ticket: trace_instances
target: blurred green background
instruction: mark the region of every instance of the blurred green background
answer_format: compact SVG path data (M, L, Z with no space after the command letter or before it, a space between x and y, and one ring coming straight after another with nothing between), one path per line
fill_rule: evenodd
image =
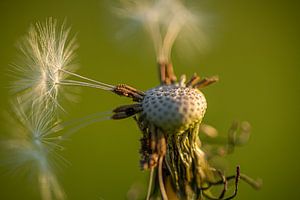
M205 122L213 125L225 133L233 120L249 120L253 128L251 139L246 146L238 149L233 156L228 157L231 173L237 164L241 165L242 171L253 177L261 177L265 183L260 191L255 191L242 182L237 199L247 200L284 199L300 199L298 188L300 176L299 157L299 112L300 32L299 23L300 19L299 2L293 1L261 1L257 0L247 1L230 0L224 1L203 1L198 6L209 15L211 47L206 54L189 59L189 56L173 54L174 63L177 74L185 73L190 76L194 71L206 76L218 74L221 82L204 90L209 104ZM20 1L12 0L0 0L0 7L0 70L1 111L7 109L9 96L7 86L9 82L7 71L16 56L15 44L20 37L25 34L30 23L52 16L62 21L66 18L74 33L78 31L78 60L80 64L80 74L111 84L124 83L146 90L158 84L155 58L149 38L140 31L139 34L120 37L123 25L111 14L110 7L114 2L101 0L79 1L53 0L49 1L33 0ZM61 168L58 176L67 194L69 199L124 199L132 186L145 187L148 173L140 171L138 154L140 133L133 120L128 119L121 121L104 121L93 124L80 130L64 143L66 149L62 154L72 164ZM128 103L131 101L100 90L85 89L80 93L81 100L76 104L68 105L68 118L73 119L97 112L108 111L119 105ZM13 176L1 168L0 181L0 199L6 200L25 199L39 199L38 189L31 179ZM2 124L6 122L1 119L1 132L5 131Z

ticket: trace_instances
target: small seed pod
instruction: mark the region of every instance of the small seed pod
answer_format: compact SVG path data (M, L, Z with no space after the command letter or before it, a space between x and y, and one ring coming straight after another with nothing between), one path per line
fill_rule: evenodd
M142 102L143 114L146 120L153 124L167 133L179 133L179 134L183 132L196 123L200 123L204 116L207 106L206 100L203 94L199 90L194 88L186 87L175 85L162 85L146 91L145 96Z

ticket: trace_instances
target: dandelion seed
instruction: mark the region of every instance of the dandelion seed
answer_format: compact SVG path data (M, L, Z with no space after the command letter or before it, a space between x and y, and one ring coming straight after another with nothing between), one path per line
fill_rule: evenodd
M76 50L77 46L74 38L70 39L68 37L71 29L65 29L65 22L59 28L56 20L50 18L44 23L37 23L31 26L27 34L19 45L19 49L21 53L20 58L20 64L15 65L16 80L13 85L13 92L19 93L26 105L31 106L32 103L40 104L42 101L47 106L52 106L54 105L59 106L58 98L61 89L57 83L63 80L68 76L64 73L60 73L60 70L67 70L71 71L75 70L75 66L73 62L75 56L74 51ZM67 93L63 92L62 95L67 96Z
M203 18L201 18L185 6L183 2L179 0L152 0L148 1L144 0L121 0L120 8L116 8L115 11L120 17L126 18L142 24L150 36L154 45L155 50L158 63L170 63L171 57L171 53L175 40L183 44L190 40L189 46L193 46L202 47L206 46L207 41L203 29L202 31L203 22ZM182 43L178 37L180 34L184 35Z
M65 22L59 26L57 20L50 18L43 23L37 23L31 26L27 35L19 45L19 49L21 53L20 58L20 64L14 65L14 72L17 80L13 83L12 91L18 94L19 98L22 98L23 106L30 108L35 104L43 104L50 109L58 107L63 109L60 103L61 96L71 100L71 92L60 86L80 86L97 88L107 90L112 90L113 86L96 81L79 75L74 73L77 67L74 63L75 51L78 46L75 41L75 38L69 38L70 32L70 28L66 28ZM76 79L74 80L69 78L72 77ZM83 80L83 81L75 80L78 79Z
M42 199L47 200L56 199L61 200L65 199L65 194L56 176L55 171L59 163L67 161L58 153L64 149L61 145L62 139L60 132L62 128L55 119L53 112L48 110L43 107L36 107L29 112L26 112L23 107L19 102L12 104L12 114L7 117L9 122L9 132L8 137L1 141L1 146L6 154L2 162L8 166L11 171L20 171L24 170L25 174L35 177L37 181Z

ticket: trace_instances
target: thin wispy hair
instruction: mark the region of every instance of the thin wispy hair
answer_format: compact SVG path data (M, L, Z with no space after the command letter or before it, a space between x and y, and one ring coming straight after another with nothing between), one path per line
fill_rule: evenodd
M46 107L55 107L60 106L59 101L59 96L70 97L67 92L61 92L62 89L58 83L66 79L70 75L67 73L63 73L64 70L71 72L75 72L76 66L74 63L75 51L78 46L75 41L75 37L69 37L70 33L70 28L67 28L64 21L60 26L56 19L49 18L44 23L38 22L30 27L28 33L18 45L18 48L20 52L19 64L14 64L14 70L15 80L12 86L12 92L18 93L20 99L22 98L23 105L32 106L32 104L39 104L43 103Z
M135 21L143 25L143 26L150 36L153 42L156 54L157 60L160 63L169 63L171 59L171 51L176 40L178 40L179 48L184 48L193 46L199 50L207 46L207 37L203 30L204 22L204 17L199 14L194 12L186 6L184 4L182 0L152 0L148 1L144 0L120 0L120 6L114 9L115 13L121 17Z
M22 105L17 101L11 104L12 109L10 113L5 116L8 122L8 130L5 138L0 141L1 145L2 153L4 153L3 159L1 159L1 164L7 165L12 173L22 172L28 176L34 177L38 185L42 200L47 200L56 199L61 200L65 199L65 194L56 176L56 171L59 167L61 163L68 163L59 153L63 148L60 143L65 139L61 134L62 127L51 110L49 110L44 107L36 107L29 111L25 111Z
M38 22L30 27L27 34L21 41L18 46L20 53L19 63L13 65L12 74L15 79L12 85L11 89L14 94L11 113L5 117L9 122L8 132L7 137L0 140L3 155L1 155L1 164L7 165L11 172L23 172L28 175L34 176L38 184L42 200L49 200L56 199L61 200L65 199L65 194L57 178L56 171L60 166L61 163L69 163L58 153L64 149L60 143L66 139L79 128L94 122L107 119L107 117L98 114L66 123L62 123L59 119L57 108L64 109L61 105L61 99L65 97L70 100L71 94L67 89L71 86L79 86L96 88L111 91L116 87L80 75L75 73L77 66L74 62L75 52L78 46L75 41L75 37L70 37L70 28L66 28L66 22L59 24L57 20L50 18L43 22Z
M70 33L71 29L66 27L66 22L64 22L60 25L56 19L49 18L44 23L38 22L30 27L28 33L19 44L18 47L20 54L19 64L14 64L13 73L15 80L12 85L12 92L18 96L21 101L24 108L30 109L36 105L38 106L42 105L54 111L58 108L64 110L61 104L61 99L74 100L75 92L73 87L72 90L68 90L69 87L61 87L63 86L75 86L90 87L105 90L112 90L114 86L97 81L77 74L75 72L78 67L74 60L76 56L75 51L78 47L74 36L70 38Z

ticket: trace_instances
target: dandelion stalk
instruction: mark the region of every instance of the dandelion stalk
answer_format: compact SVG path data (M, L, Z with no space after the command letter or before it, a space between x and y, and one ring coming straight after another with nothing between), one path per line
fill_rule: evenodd
M70 83L70 84L74 83L74 86L82 86L93 87L105 90L113 90L115 87L111 85L88 78L77 74L66 70L60 69L58 70L69 75L71 75L87 81L92 82L92 83L76 81L74 80L66 80L58 82L57 84L61 84ZM92 84L93 83L95 84Z

